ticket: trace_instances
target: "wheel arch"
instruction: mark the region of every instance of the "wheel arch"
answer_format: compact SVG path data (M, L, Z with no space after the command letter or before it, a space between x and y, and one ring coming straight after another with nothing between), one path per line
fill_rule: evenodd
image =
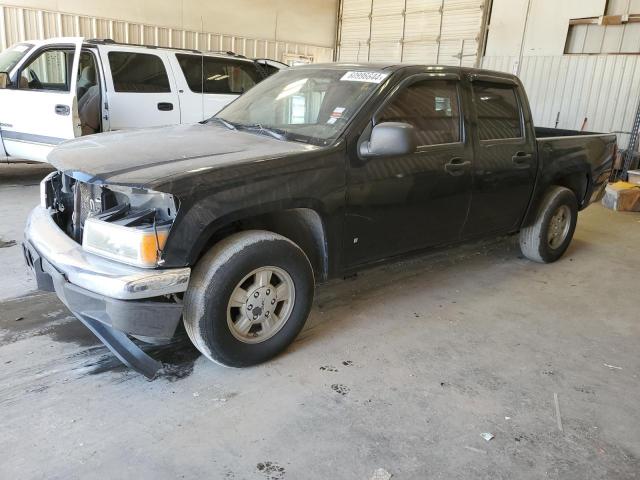
M326 228L326 223L319 207L307 206L291 206L287 208L269 209L256 213L252 208L230 213L216 220L203 229L199 237L194 243L189 256L189 265L195 265L201 257L217 243L232 234L248 230L265 230L284 236L299 246L308 257L317 280L322 281L326 280L328 276L328 250Z
M567 172L563 172L557 171L543 179L539 182L535 189L532 200L522 223L522 227L528 226L534 223L537 217L540 205L549 189L555 186L565 187L573 192L578 203L579 209L585 208L588 204L589 190L592 185L592 181L591 172L583 169L578 169Z

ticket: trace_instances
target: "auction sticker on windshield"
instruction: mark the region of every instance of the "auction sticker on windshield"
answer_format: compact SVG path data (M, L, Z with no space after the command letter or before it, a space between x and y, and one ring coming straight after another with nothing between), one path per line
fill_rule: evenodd
M382 82L388 75L388 73L375 72L369 71L348 71L341 79L341 81L352 81L374 83L378 84Z

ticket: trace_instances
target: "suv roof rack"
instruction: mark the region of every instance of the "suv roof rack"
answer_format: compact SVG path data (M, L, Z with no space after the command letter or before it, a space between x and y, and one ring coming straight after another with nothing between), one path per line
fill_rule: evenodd
M168 49L172 50L185 51L189 52L202 54L201 50L173 47L156 46L154 45L140 44L117 42L112 39L106 38L104 39L90 39L84 40L88 43L104 45L118 45L127 46L142 47L152 49Z
M239 58L248 59L246 58L249 58L244 55L235 53L236 52L230 51L214 50L210 50L204 53L207 53L222 54Z
M230 56L241 59L249 59L245 55L239 54L232 51L213 50L204 52L197 49L193 49L174 47L157 46L153 45L118 42L109 38L96 38L84 40L85 42L98 45L117 45L139 47L154 49L164 49L182 51L193 53L202 54L210 53Z

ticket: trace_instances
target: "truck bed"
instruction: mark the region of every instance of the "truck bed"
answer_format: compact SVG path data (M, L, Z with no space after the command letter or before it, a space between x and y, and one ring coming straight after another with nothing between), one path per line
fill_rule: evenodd
M608 181L613 165L616 148L616 135L581 131L536 127L538 157L541 176L540 180L542 184L553 184L556 177L571 177L575 191L584 191L582 198L577 198L581 209L600 198Z
M538 139L545 138L560 137L575 136L596 135L600 133L575 130L561 129L545 127L535 127L535 134Z

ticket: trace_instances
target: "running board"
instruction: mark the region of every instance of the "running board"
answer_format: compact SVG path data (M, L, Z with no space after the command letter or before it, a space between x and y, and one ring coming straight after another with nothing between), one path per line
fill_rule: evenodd
M74 313L76 317L96 335L105 346L123 363L132 369L142 374L149 379L153 379L162 367L162 363L154 359L148 355L139 347L124 333L89 317Z

